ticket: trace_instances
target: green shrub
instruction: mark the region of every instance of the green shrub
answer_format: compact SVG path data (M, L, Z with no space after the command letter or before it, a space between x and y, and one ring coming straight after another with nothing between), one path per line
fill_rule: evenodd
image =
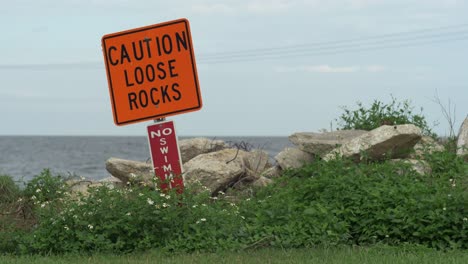
M439 175L420 176L404 163L357 164L344 160L336 160L329 162L317 162L294 171L288 171L282 179L260 192L257 203L246 212L253 230L257 230L258 240L271 238L267 245L275 245L301 247L324 243L345 243L363 245L382 243L392 244L411 243L425 245L437 248L466 248L468 244L467 199L467 187L460 181L455 185L449 180ZM462 175L466 178L466 166Z
M5 175L0 175L0 204L13 202L17 199L20 193L20 189L19 188L16 184L11 176Z
M34 177L31 181L27 183L26 187L23 193L26 197L30 199L36 204L40 204L50 202L64 197L66 192L68 191L67 185L66 185L62 176L60 175L52 175L49 169L44 169L40 174Z
M402 102L398 102L393 96L391 103L384 103L375 99L370 107L365 107L361 102L357 102L357 109L351 110L346 107L342 107L344 113L341 114L338 120L338 123L341 129L354 129L371 130L384 125L414 124L422 129L423 134L435 137L435 135L429 127L425 118L422 114L422 108L420 115L413 112L414 107L411 105L410 101L406 100Z
M80 195L73 197L62 194L63 182L46 170L26 187L31 196L41 192L48 195L35 197L37 224L28 232L21 233L19 229L9 229L1 235L0 251L11 252L50 254L97 252L123 253L154 248L170 251L209 251L250 249L263 247L296 248L345 244L356 245L371 245L375 244L402 245L415 244L441 249L466 249L468 244L468 192L467 187L468 165L451 152L438 152L425 155L433 169L431 173L423 176L418 174L407 164L390 162L357 164L345 159L338 159L327 162L318 161L296 170L288 170L271 185L255 191L255 196L233 203L221 193L217 198L210 197L210 192L193 193L198 187L187 188L183 194L163 193L148 187L127 186L123 189L91 188L87 196ZM50 187L56 192L46 191Z
M215 200L211 199L207 193L191 195L189 188L183 196L172 193L164 194L149 188L130 187L122 190L101 187L91 189L88 196L80 196L76 199L65 199L61 206L65 209L58 212L56 204L50 203L39 209L40 224L24 244L22 251L40 253L91 252L95 251L120 253L153 248L164 248L168 250L188 251L201 250L214 250L234 248L237 242L236 233L239 229L241 219L238 215L236 207L221 199Z

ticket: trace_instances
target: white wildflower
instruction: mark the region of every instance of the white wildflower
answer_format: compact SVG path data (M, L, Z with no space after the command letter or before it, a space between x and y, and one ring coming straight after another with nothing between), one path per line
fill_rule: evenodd
M201 218L200 221L205 222L206 222L206 218Z
M245 220L245 217L244 216L240 216L241 218Z
M196 224L200 224L200 223L199 219L197 222L196 220Z
M149 198L147 198L147 202L149 205L153 205L154 203L154 201Z
M132 178L136 178L136 174L132 173L130 173L130 177Z
M211 199L216 200L219 198L217 197L211 197Z
M196 208L198 205L197 206L196 204L192 206L192 208Z
M167 194L161 193L160 192L160 197L165 197L166 195Z
M220 195L224 195L226 194L222 191L218 191L218 192Z
M37 190L36 188L36 193L42 192L40 191L42 190L38 188Z
M164 208L169 207L169 204L163 203L162 205Z
M202 204L203 208L204 207L208 206L206 204Z
M140 197L144 195L145 194L139 193L138 196L140 196Z
M18 202L22 202L23 200L24 199L20 198L19 197Z
M73 218L76 219L79 217L77 215L73 215Z
M88 227L91 231L94 227L94 226L90 224L88 224Z
M443 210L446 211L446 207L443 207Z
M69 229L69 227L68 226L64 226L64 229L68 231Z
M385 235L386 238L390 237L388 236L390 235Z
M449 179L450 182L453 182L453 179Z
M131 213L129 212L125 215L130 216L131 216Z
M463 221L467 222L465 221L468 221L468 218L466 217L464 217L463 220Z
M165 195L167 196L164 198L169 199L172 197L170 195Z
M250 201L251 199L252 198L247 198L246 201Z
M30 198L33 200L37 199L35 195L34 195Z
M160 205L158 203L157 205L156 203L155 208L160 209Z
M42 203L41 206L41 208L44 208L46 205L46 203Z

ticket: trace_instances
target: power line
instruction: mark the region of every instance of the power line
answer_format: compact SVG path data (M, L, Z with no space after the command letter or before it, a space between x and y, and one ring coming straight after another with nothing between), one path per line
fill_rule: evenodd
M385 39L397 38L401 38L408 34L411 38L425 37L429 37L437 35L441 35L466 32L468 29L468 24L461 24L459 25L455 25L435 28L429 29L425 29L395 33L385 34L374 36L362 38L354 38L331 41L322 42L318 42L303 44L283 46L278 47L264 48L250 49L238 51L222 52L211 53L201 54L200 56L204 58L215 57L222 55L233 55L240 54L255 53L269 51L277 51L301 49L305 49L313 47L327 46L334 45L338 45L342 43L347 44L358 42L372 41L374 40L385 41ZM450 32L450 30L457 29L462 28L461 30L457 30L454 32ZM444 31L437 33L442 29L448 29L449 31Z
M237 51L209 53L200 55L198 62L202 64L213 64L239 62L274 60L282 58L302 57L330 55L340 54L352 52L365 52L375 50L420 46L452 41L461 41L468 40L468 24L461 24L457 25L387 34L378 35L369 37L310 43L304 44L265 48L243 50ZM0 65L0 70L5 69L29 69L33 70L56 69L83 68L103 66L103 62L72 62L68 63L42 64L8 64Z
M339 47L328 47L313 49L299 51L285 52L280 52L265 54L240 55L228 57L222 57L216 58L216 57L204 59L203 56L198 62L206 64L224 63L246 61L255 61L272 60L282 58L287 58L307 56L332 55L353 52L361 52L386 49L410 47L428 45L438 43L453 41L459 41L468 40L468 33L457 36L451 36L450 38L438 39L434 39L430 41L423 41L415 39L403 40L393 43L393 45L373 45L369 46L357 45L350 45Z

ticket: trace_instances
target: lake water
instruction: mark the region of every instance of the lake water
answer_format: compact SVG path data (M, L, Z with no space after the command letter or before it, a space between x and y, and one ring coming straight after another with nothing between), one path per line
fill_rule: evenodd
M12 176L17 180L28 181L38 174L45 168L49 168L54 173L59 173L66 176L72 174L94 179L101 179L110 176L105 167L105 161L111 157L142 161L148 161L150 157L147 137L125 136L0 136L0 174L6 174ZM207 137L211 139L218 139L234 143L245 142L252 146L267 151L272 158L280 151L291 144L286 137ZM179 140L187 138L182 136Z

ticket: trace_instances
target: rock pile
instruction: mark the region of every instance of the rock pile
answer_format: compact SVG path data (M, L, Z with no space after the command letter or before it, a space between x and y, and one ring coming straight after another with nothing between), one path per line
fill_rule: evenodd
M319 133L304 132L292 134L289 139L296 147L287 147L275 156L276 164L270 164L268 153L261 150L248 151L230 147L221 140L211 140L204 138L197 138L181 140L180 145L184 171L183 175L186 185L193 186L200 184L211 191L212 196L216 196L220 192L226 192L232 189L243 189L255 186L266 186L272 182L272 178L279 177L283 170L298 168L319 158L327 161L340 157L346 157L356 162L367 161L378 161L384 159L391 159L395 162L403 162L411 165L415 171L421 174L430 173L431 169L427 163L422 160L423 153L438 151L443 151L444 147L431 138L422 135L421 129L411 124L393 126L385 125L370 131L354 130L347 130ZM142 183L150 183L154 177L151 164L148 163L111 158L106 163L107 170L122 182L135 181ZM460 130L458 139L459 155L467 156L468 140L468 116Z

